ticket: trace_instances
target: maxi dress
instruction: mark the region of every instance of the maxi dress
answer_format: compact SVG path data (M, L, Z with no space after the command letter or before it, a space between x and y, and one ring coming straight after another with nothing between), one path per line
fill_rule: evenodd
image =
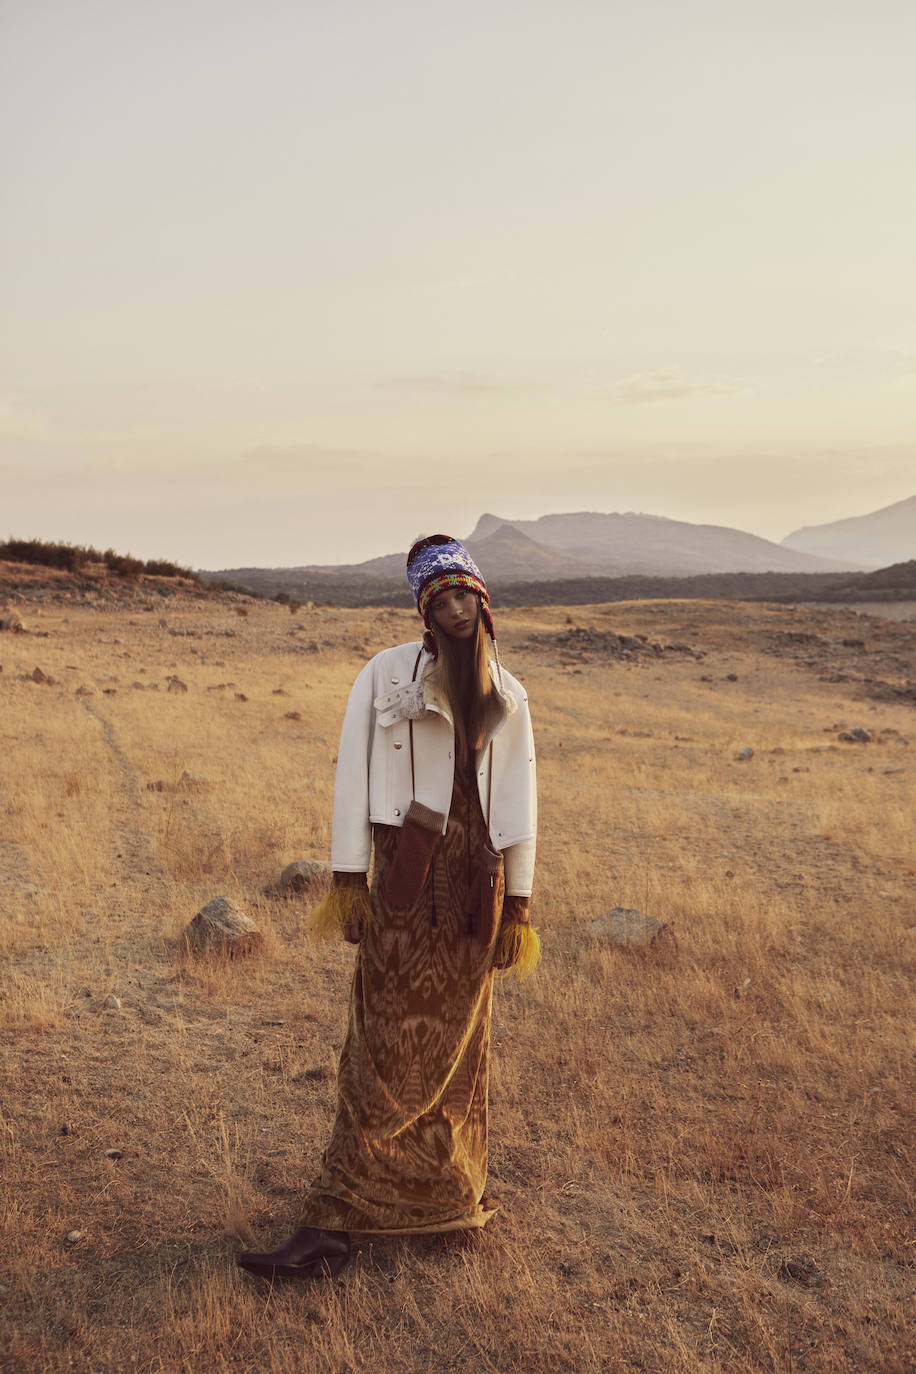
M455 777L446 831L436 844L428 880L417 902L405 911L393 911L383 898L384 882L395 855L400 830L382 824L374 827L375 860L371 893L373 917L358 948L349 1006L348 1025L338 1072L338 1103L330 1140L304 1200L299 1225L366 1233L424 1233L482 1226L497 1208L484 1194L487 1171L487 1115L489 1048L493 983L492 952L468 934L469 889L488 835L477 788L474 753L462 747L457 737Z

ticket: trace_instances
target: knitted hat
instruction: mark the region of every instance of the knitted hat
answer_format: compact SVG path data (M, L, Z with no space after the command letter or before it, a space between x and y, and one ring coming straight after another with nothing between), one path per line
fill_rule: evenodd
M479 569L468 551L458 540L446 535L439 534L417 540L408 554L407 567L407 579L415 598L418 610L428 630L434 636L430 608L435 598L443 592L452 589L464 589L472 591L478 596L484 628L493 640L495 635L487 588Z

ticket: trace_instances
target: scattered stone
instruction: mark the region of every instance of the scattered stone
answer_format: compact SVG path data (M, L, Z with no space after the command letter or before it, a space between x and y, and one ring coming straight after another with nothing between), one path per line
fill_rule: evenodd
M733 673L726 674L726 680L732 682L738 682L738 675Z
M177 693L187 693L188 689L187 685L176 676L172 675L167 677L168 685L167 691Z
M822 1278L813 1261L810 1257L805 1255L783 1261L777 1271L777 1276L784 1281L791 1281L807 1287L814 1287L822 1282Z
M180 776L178 784L179 788L186 790L202 790L207 788L211 785L209 780L204 776L194 772L184 770Z
M591 922L588 933L596 938L610 939L616 944L623 947L643 947L649 945L664 931L668 929L667 924L633 909L619 908L619 907Z
M36 666L30 676L32 681L37 684L41 684L54 685L54 679L43 672L40 667Z
M103 1009L121 1010L121 1001L115 994L109 994L105 999L103 1003Z
M0 615L0 631L15 633L22 633L26 630L20 617L17 613L13 612Z
M840 741L852 743L869 743L872 739L872 735L870 731L863 727L854 727L850 729L842 732L837 736Z
M235 692L235 700L242 702L247 702L249 697L242 692Z
M83 684L76 689L75 694L76 696L81 697L95 695L97 692L97 688L91 684Z
M886 768L883 770L885 775L903 774L905 770L903 766L899 765L895 765Z
M263 939L262 933L242 909L225 896L217 896L205 905L195 916L185 929L184 936L190 949L199 953L211 950L227 953L232 957L250 952L259 947Z
M755 751L752 747L746 746L739 750L735 757L736 761L749 761L755 757Z
M114 1160L118 1160L123 1157L123 1153L120 1149L114 1148L105 1150L105 1157Z
M156 780L146 782L146 789L150 791L163 792L167 790L167 784L162 780Z
M272 689L272 694L276 696L285 696L289 694L282 688L278 688L276 689Z
M76 1244L83 1236L83 1231L79 1230L72 1230L67 1233L65 1239L68 1244Z
M66 1121L60 1126L60 1135L65 1136L70 1136L74 1134L74 1128L72 1122Z
M292 711L284 713L284 718L289 720L298 721L302 720L301 712L297 711Z
M286 866L276 883L269 891L282 894L295 894L305 890L314 884L329 880L331 870L329 864L319 861L300 860L292 862Z

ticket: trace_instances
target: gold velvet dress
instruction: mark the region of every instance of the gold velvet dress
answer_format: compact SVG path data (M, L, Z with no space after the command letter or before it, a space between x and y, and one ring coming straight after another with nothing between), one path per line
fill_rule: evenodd
M474 770L474 757L456 741L455 779L445 835L436 842L429 877L417 902L405 911L392 912L382 894L401 831L378 824L374 830L375 863L371 892L373 917L358 949L350 999L348 1025L338 1073L338 1104L330 1140L304 1202L299 1225L352 1232L393 1233L436 1232L482 1226L497 1208L486 1196L488 1063L493 980L493 952L468 935L469 886L487 837Z

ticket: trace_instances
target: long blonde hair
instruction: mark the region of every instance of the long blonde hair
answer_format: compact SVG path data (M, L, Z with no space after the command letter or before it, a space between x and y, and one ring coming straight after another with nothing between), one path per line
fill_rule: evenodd
M429 675L445 694L452 714L456 735L465 747L476 749L480 748L498 711L497 695L490 676L486 634L479 607L474 641L466 645L452 639L441 630L437 631L438 658Z

